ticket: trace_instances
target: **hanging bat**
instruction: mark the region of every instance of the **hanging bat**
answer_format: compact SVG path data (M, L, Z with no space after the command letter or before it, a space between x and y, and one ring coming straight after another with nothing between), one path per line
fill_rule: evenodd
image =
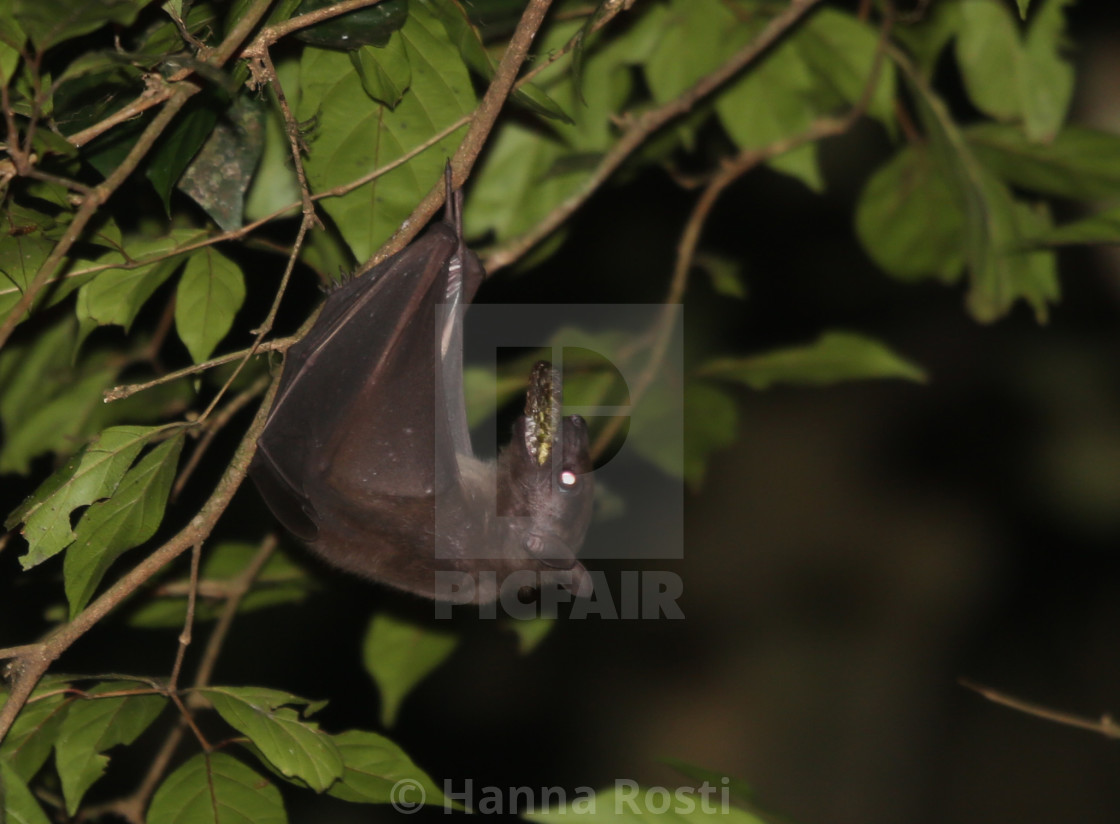
M491 462L474 456L468 431L462 381L462 308L470 303L485 274L479 259L464 244L461 226L461 192L453 192L448 169L446 215L404 250L332 291L310 332L287 352L275 401L249 471L269 508L288 529L331 565L409 592L439 600L492 602L509 574L528 571L537 586L563 585L580 595L590 593L590 576L576 558L591 516L593 488L587 426L580 416L560 416L560 374L544 361L534 366L524 414L514 424L512 442ZM470 586L443 585L469 578Z

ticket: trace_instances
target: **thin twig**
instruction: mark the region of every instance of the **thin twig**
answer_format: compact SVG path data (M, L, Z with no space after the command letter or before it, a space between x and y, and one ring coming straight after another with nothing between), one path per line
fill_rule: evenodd
M1024 700L961 678L958 682L963 686L974 691L988 700L1026 714L1071 727L1095 732L1110 738L1120 738L1120 725L1108 714L1104 714L1097 720L1053 709L1040 704Z
M217 415L205 422L206 431L193 451L186 465L178 475L169 497L170 502L175 502L216 436L229 422L232 418L268 387L271 376L261 376L248 388L239 394Z
M228 634L229 627L240 606L241 602L277 545L275 536L269 535L262 543L260 548L248 565L237 577L231 580L225 607L217 625L210 635L203 653L200 665L193 680L193 688L198 689L207 686L213 670L213 666ZM107 810L117 812L132 821L143 822L143 812L165 773L188 728L186 717L181 716L179 722L171 729L137 789L127 798L120 799L107 805ZM193 693L184 704L192 705Z
M195 613L199 572L199 565L202 545L200 541L193 546L191 559L190 578L191 585L188 591L187 604L183 627L179 636L177 650L168 685L168 690L172 692L177 689L178 681L186 651L191 642L191 637Z
M116 386L103 392L103 402L108 403L123 399L156 386L211 369L243 358L250 354L261 354L272 351L284 351L296 342L297 338L292 336L261 343L254 351L252 347L223 355L204 362L180 369L143 383Z

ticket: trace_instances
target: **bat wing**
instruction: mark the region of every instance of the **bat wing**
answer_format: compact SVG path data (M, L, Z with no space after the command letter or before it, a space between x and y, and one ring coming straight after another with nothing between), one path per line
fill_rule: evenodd
M451 279L465 268L480 279L481 267L472 254L464 265L461 242L447 222L440 222L400 253L331 293L310 333L289 350L276 400L260 442L252 472L270 508L293 533L309 542L317 539L324 510L347 511L359 519L365 510L374 514L388 502L430 498L460 484L456 451L469 450L461 385L461 327L441 328L438 308L462 293Z

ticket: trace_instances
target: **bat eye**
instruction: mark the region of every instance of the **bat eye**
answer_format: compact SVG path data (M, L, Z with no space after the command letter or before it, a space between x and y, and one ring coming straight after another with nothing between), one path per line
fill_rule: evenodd
M524 545L527 550L534 555L540 553L543 548L543 542L539 536L530 534L526 539Z
M575 487L578 482L578 475L571 470L562 470L559 475L559 483L563 488L568 489Z

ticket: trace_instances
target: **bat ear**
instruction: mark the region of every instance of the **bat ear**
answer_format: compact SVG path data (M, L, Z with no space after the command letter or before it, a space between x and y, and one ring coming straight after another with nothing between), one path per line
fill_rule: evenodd
M453 183L453 172L449 159L445 163L444 177L445 187L445 208L444 221L450 225L458 238L462 239L462 206L463 198L461 190L455 190Z

